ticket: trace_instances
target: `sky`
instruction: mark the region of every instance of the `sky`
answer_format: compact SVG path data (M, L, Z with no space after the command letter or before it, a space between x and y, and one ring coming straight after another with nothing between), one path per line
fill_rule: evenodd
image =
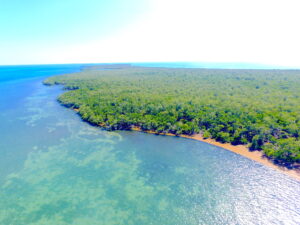
M299 27L300 17L299 9L300 5L300 0L135 0L27 0L0 0L0 65L31 64L84 63L139 62L227 62L257 63L278 66L300 67L300 31Z

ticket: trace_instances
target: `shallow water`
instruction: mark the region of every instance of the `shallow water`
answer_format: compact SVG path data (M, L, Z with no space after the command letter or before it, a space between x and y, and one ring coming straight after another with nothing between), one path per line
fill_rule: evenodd
M79 66L70 67L57 66L55 70L45 67L31 67L25 78L2 81L0 85L0 202L0 225L57 225L74 224L78 225L143 224L167 225L220 224L300 224L300 182L278 172L228 151L198 141L133 132L108 132L84 123L74 112L59 105L55 99L62 92L61 87L47 87L40 84L44 77L53 74L78 70ZM15 78L19 69L14 68Z

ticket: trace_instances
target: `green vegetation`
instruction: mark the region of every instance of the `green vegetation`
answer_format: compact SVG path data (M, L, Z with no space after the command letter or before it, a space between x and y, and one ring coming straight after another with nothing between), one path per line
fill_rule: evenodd
M47 85L62 84L69 91L64 93L59 97L59 101L65 106L78 109L82 118L92 124L104 126L109 130L131 129L132 126L137 126L146 131L152 130L161 133L172 133L178 135L185 134L190 135L201 132L205 138L213 138L220 142L228 142L234 144L248 144L251 150L263 150L266 155L279 163L300 163L300 71L294 70L234 70L200 69L180 69L131 67L127 65L123 68L120 66L106 70L100 70L95 68L72 74L52 77L43 82Z

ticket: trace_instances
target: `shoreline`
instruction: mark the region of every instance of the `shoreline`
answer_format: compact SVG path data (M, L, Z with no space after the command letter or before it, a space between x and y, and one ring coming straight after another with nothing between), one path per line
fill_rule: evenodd
M289 176L299 181L300 181L300 168L294 168L290 169L284 166L279 165L274 163L271 159L269 159L265 156L264 155L262 151L250 151L248 147L245 145L233 145L229 143L221 143L216 141L216 140L209 138L203 138L202 134L186 135L177 135L170 133L159 133L152 131L144 131L138 127L136 126L132 126L131 131L143 132L144 133L159 135L168 136L178 137L200 141L214 146L220 147L224 149L235 153L252 160L257 162L263 165L276 170ZM104 127L105 127L104 124L99 124L95 126ZM75 108L72 109L78 114L79 110Z
M290 169L284 166L279 166L281 165L274 164L274 162L266 157L264 155L261 151L249 151L249 148L245 145L233 145L229 143L221 143L216 141L216 140L209 138L203 138L202 134L186 135L177 135L170 133L157 133L153 131L144 131L137 127L134 127L130 130L134 131L147 133L152 134L168 136L179 137L196 140L199 141L215 146L220 147L224 149L235 153L247 158L255 161L261 164L276 170L289 176L299 181L300 181L300 169Z

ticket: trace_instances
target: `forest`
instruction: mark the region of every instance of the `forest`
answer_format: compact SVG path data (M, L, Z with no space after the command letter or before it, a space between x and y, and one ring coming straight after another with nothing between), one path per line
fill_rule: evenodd
M263 151L266 156L281 164L296 164L300 162L300 70L253 70L209 69L165 68L136 67L128 65L117 65L113 66L97 66L85 69L81 72L50 77L44 81L44 85L63 85L66 90L57 100L63 105L77 110L82 119L92 124L104 127L108 130L129 130L133 127L138 127L144 131L154 131L158 133L171 133L177 135L185 134L190 135L201 133L204 138L211 138L223 143L230 143L234 145L243 144L248 145L249 149Z

